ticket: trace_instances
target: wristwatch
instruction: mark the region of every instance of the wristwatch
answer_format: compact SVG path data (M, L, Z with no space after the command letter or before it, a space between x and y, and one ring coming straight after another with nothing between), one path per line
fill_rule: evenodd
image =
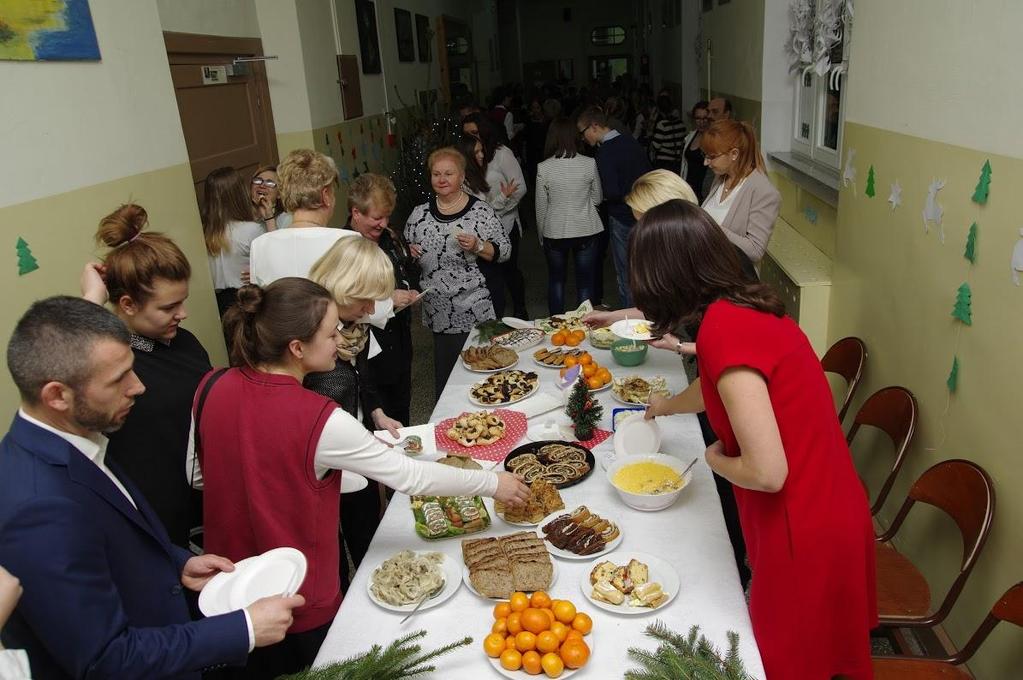
M682 341L678 341L676 344L675 348L675 352L680 355L684 354L683 353L682 351L684 343Z
M484 250L486 242L482 239L478 238L474 250L475 254L482 254Z

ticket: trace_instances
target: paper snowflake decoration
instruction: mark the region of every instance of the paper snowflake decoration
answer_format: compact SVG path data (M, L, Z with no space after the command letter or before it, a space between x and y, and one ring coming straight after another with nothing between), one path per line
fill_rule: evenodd
M902 204L901 192L902 194L902 188L897 179L893 184L890 185L890 195L886 201L891 205L891 211L893 212Z

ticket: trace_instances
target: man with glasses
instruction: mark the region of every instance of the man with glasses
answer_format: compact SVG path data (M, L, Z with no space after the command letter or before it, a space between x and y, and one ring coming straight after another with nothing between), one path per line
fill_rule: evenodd
M718 120L728 119L732 119L733 115L733 108L731 102L726 98L722 97L718 97L710 100L708 111L710 122L714 122Z
M620 307L627 308L633 306L629 286L627 247L629 233L636 220L631 210L624 200L636 179L652 169L646 152L634 138L611 129L605 114L599 107L589 107L582 112L577 121L577 128L582 138L587 144L596 148L596 161L601 181L608 221L611 248L616 274Z

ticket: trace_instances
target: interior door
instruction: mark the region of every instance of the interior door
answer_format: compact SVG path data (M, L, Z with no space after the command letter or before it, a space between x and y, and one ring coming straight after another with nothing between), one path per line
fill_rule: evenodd
M264 56L260 39L223 37L165 32L164 36L173 83L197 196L201 203L202 184L208 174L217 167L232 166L247 177L260 165L279 161L265 66L261 60L234 63L235 58L250 58Z

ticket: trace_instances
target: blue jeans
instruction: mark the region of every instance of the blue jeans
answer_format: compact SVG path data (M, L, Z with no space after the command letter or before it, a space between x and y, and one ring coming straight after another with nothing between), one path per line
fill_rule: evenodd
M543 243L548 269L548 305L550 314L560 314L565 311L564 290L567 276L568 260L571 255L574 263L578 303L592 298L596 272L599 234L589 236L559 239L545 238Z
M633 306L629 285L628 258L628 239L632 224L629 226L610 214L608 218L611 241L611 249L617 280L620 308L629 308Z

